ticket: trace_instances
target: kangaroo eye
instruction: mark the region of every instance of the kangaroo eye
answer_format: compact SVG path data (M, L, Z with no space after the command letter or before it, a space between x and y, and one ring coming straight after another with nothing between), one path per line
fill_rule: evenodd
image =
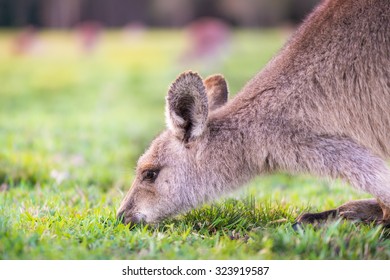
M158 171L156 170L147 170L143 172L143 180L146 180L150 182L154 182L156 179L158 175Z

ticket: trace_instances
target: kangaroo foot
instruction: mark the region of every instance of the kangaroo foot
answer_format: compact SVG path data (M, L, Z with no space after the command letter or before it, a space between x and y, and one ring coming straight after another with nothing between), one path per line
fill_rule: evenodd
M294 230L298 230L301 226L303 224L318 224L323 221L336 218L338 214L338 213L337 209L334 209L326 211L317 213L304 213L298 217L296 221L292 226Z
M356 220L361 221L367 223L378 222L383 220L383 211L381 206L376 199L363 199L361 200L351 201L344 204L337 208L340 217L345 219L352 220Z
M305 213L298 217L296 223L292 225L295 230L302 224L318 224L324 221L331 219L336 219L340 218L348 220L360 221L366 223L370 223L374 222L380 224L390 223L390 211L386 212L388 214L387 219L384 219L385 211L383 209L384 205L382 205L375 199L364 199L360 200L352 201L346 203L335 209L330 210L318 213ZM390 210L388 207L387 210Z

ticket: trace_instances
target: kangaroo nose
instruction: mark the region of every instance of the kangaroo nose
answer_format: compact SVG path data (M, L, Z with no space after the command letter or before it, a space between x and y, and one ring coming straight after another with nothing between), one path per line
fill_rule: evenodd
M135 213L130 216L128 215L126 215L125 210L119 210L117 214L117 220L122 223L127 224L129 223L133 224L137 224L142 222L145 221L146 217L147 216L138 212Z

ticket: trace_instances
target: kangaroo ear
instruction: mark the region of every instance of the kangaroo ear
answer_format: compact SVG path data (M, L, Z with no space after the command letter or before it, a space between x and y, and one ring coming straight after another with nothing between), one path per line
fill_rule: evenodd
M218 75L214 75L207 77L204 81L204 85L205 85L208 98L209 111L212 111L222 106L227 102L228 98L228 88L227 83L225 79L222 75L216 74Z
M168 93L166 100L166 120L168 128L174 133L174 135L184 142L188 142L195 139L202 134L206 126L208 114L208 104L206 91L202 79L197 73L189 72L183 72L170 87Z

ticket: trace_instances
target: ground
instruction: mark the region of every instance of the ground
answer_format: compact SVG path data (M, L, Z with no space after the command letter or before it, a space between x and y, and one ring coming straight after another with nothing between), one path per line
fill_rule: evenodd
M168 86L180 72L189 69L197 71L204 77L215 72L225 74L233 96L276 53L288 36L285 30L234 30L231 44L224 47L224 56L213 60L199 58L196 63L182 60L182 55L189 46L182 31L153 30L139 32L133 35L119 31L111 31L98 35L95 49L83 50L78 35L67 32L42 32L22 54L15 51L15 35L21 31L2 30L0 37L0 259L390 259L389 231L377 226L338 221L316 228L310 226L295 232L291 226L297 216L304 211L324 210L335 207L351 199L370 197L340 182L333 182L304 175L294 176L283 174L256 178L240 190L216 202L153 226L124 226L116 221L115 214L121 200L131 184L137 159L155 136L164 129L164 99Z

